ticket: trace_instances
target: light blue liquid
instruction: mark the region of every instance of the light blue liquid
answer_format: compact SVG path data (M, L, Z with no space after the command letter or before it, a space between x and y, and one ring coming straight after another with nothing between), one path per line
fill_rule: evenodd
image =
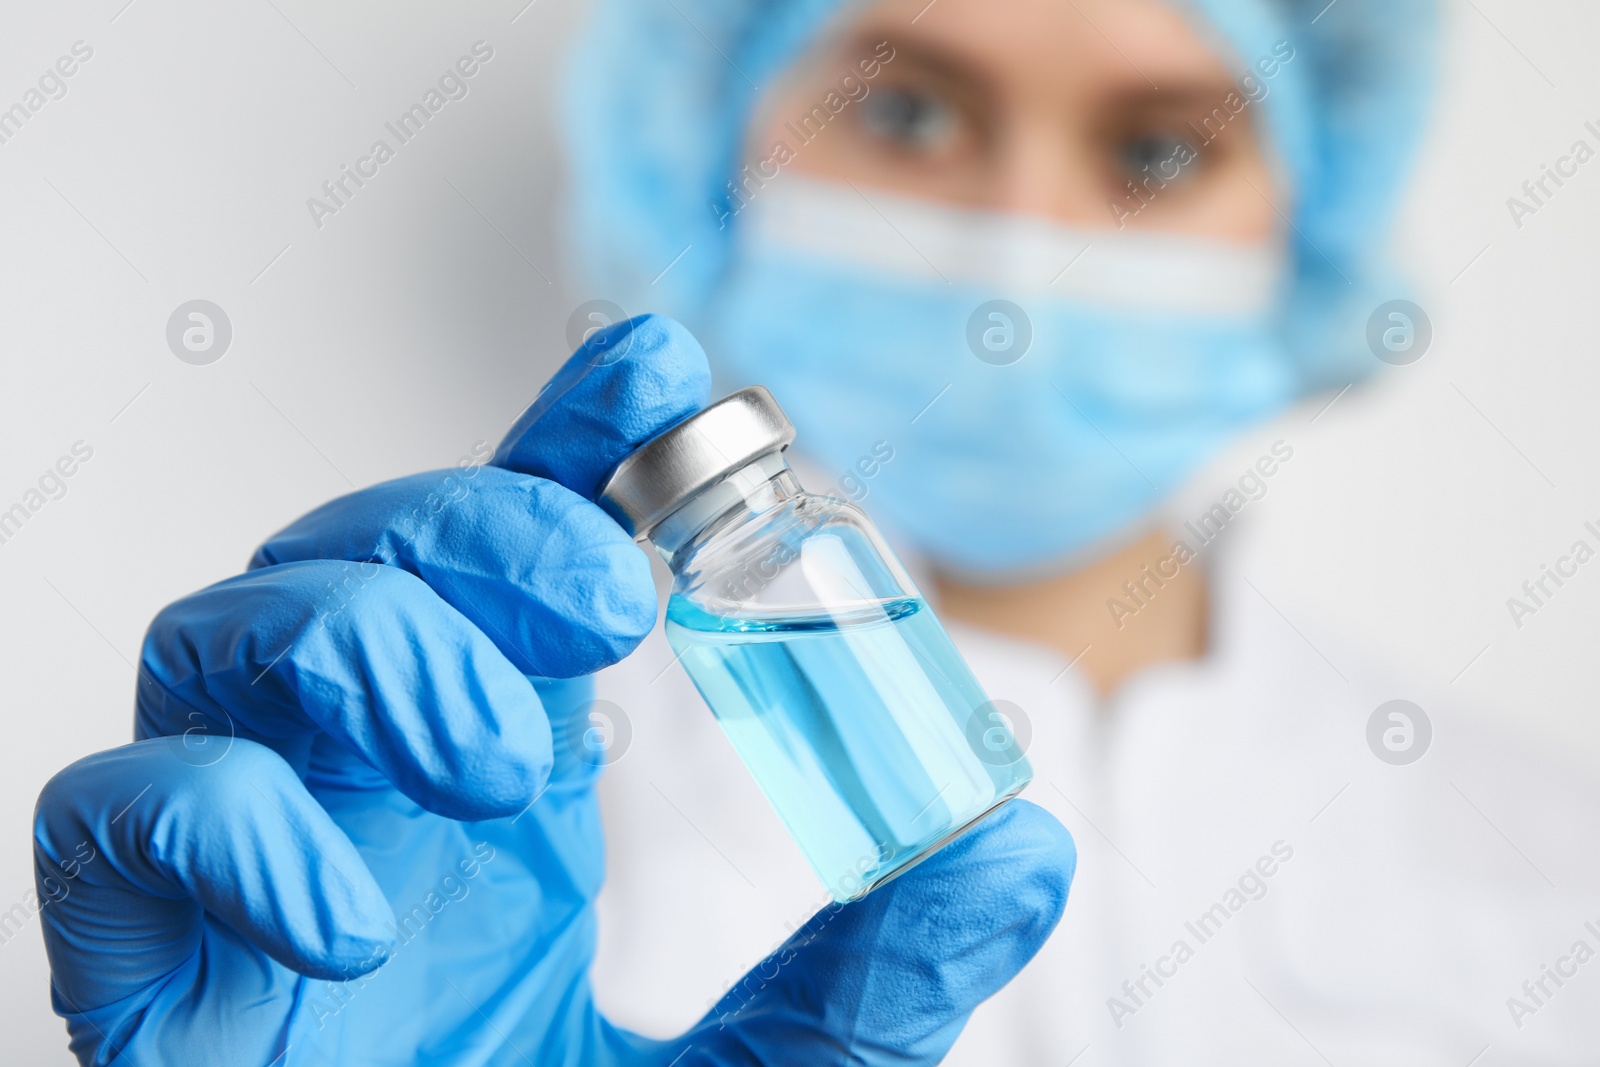
M835 900L853 899L916 862L1025 786L1033 772L1008 730L996 734L990 702L925 602L918 597L869 603L850 612L781 617L716 617L675 594L668 604L666 633L681 661L748 767Z

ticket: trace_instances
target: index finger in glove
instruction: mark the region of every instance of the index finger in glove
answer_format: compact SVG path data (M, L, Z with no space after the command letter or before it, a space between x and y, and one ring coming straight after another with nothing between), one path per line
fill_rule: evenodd
M703 349L683 327L667 318L644 316L595 332L516 422L495 455L493 467L414 476L362 490L318 508L267 541L252 560L253 567L313 559L374 560L412 572L481 628L523 672L549 677L569 677L593 672L626 656L656 623L656 599L647 561L617 524L591 503L607 473L640 443L704 406L709 392L709 371Z
M644 315L594 331L514 424L497 450L493 462L508 469L555 481L592 502L609 471L644 441L707 405L710 391L710 370L704 351L684 326L665 316Z
M364 574L380 563L419 577L444 601L467 617L524 673L550 677L570 677L593 672L626 656L655 624L657 605L647 559L609 515L560 484L492 467L409 476L364 489L320 506L268 540L257 552L251 568L318 560L345 561L350 565L328 585L324 599L333 607L360 597Z

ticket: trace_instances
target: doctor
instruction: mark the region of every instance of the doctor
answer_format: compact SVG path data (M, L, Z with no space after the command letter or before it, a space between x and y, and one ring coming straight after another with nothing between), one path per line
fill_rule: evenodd
M1418 680L1390 675L1253 578L1240 530L1311 458L1298 430L1333 393L1381 368L1364 336L1373 309L1402 294L1380 255L1423 116L1434 38L1429 4L1271 0L886 0L873 4L600 0L569 86L572 241L598 295L680 316L706 344L721 391L766 383L796 423L805 486L860 500L919 570L923 589L992 697L1008 703L1037 775L1026 795L1072 829L1085 862L1061 928L1017 980L978 1010L947 1061L964 1065L1589 1062L1600 1042L1600 897L1593 849L1600 813L1593 794L1479 727ZM681 1029L812 911L821 891L657 633L630 659L602 674L591 718L612 762L601 786L610 842L595 987L614 1016L651 1033ZM1191 477L1226 444L1237 458L1219 481Z
M42 794L34 841L55 1001L83 1063L938 1063L977 1008L949 1062L1030 1063L1575 1062L1595 1046L1586 921L1595 920L1594 801L1472 732L1441 703L1366 731L1375 708L1406 690L1256 593L1218 533L1295 470L1292 437L1269 437L1212 506L1164 516L1170 494L1210 453L1311 390L1350 381L1370 359L1348 342L1387 291L1372 257L1416 122L1427 25L1405 5L1338 4L1323 12L1262 4L959 0L841 10L832 3L602 3L570 97L576 243L606 298L681 315L707 343L723 386L766 381L795 418L814 469L898 531L963 652L1012 717L1039 772L1030 796L858 904L823 910L808 873L651 630L658 607L644 558L588 500L620 456L712 395L701 348L671 321L638 319L595 332L493 453L493 463L399 480L334 501L267 540L245 574L178 601L155 619L142 654L136 744L80 760ZM594 772L603 761L610 840L596 988L624 1030L601 1018L588 979L602 869ZM1056 818L1075 828L1090 867L1065 908L1076 853Z

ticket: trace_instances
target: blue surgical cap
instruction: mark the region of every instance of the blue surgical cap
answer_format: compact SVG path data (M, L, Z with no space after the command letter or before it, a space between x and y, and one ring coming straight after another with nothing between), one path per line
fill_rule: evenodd
M760 94L829 28L864 5L845 0L597 0L568 72L563 119L569 169L566 238L590 295L613 299L632 312L660 310L694 324L729 268L736 220L720 222ZM1286 223L1293 274L1282 311L1284 341L1309 390L1353 382L1376 365L1364 345L1365 320L1378 304L1402 294L1385 258L1386 239L1425 116L1434 67L1436 24L1433 0L1172 0L1187 11L1241 78L1263 79L1258 64L1287 42L1295 56L1273 74L1261 107L1267 143L1288 181L1274 205Z

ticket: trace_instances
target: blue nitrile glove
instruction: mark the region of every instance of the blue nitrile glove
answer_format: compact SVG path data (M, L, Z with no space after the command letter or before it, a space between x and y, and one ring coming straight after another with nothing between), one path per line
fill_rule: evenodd
M586 725L587 682L533 680L583 675L626 656L652 627L657 607L645 557L591 500L603 475L647 436L706 403L709 378L701 349L675 322L647 317L597 335L566 365L509 434L491 466L405 478L352 494L315 511L265 543L247 573L184 598L156 617L143 648L135 743L78 761L46 785L36 815L36 863L55 998L81 1063L139 1065L561 1065L906 1064L938 1062L971 1011L1029 960L1059 920L1076 860L1070 837L1050 815L1020 800L895 882L848 906L826 908L683 1038L658 1043L614 1028L597 1014L588 982L603 858L594 765L571 735Z

